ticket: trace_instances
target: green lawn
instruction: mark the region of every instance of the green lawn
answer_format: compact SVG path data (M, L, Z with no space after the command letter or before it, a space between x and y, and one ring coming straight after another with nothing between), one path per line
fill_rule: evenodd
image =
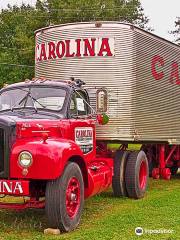
M77 240L81 239L86 240L114 239L121 240L148 239L146 240L161 239L176 240L180 239L180 175L170 181L160 180L150 180L148 191L144 199L138 200L123 198L118 199L113 197L111 189L107 192L91 198L86 201L81 223L79 227L73 232L66 234L62 234L58 236L46 235L43 234L43 230L48 227L46 221L45 215L43 210L28 210L20 212L1 210L0 217L0 239L10 239L14 240L19 239L62 239ZM136 236L134 232L135 227L141 227L145 229L168 229L173 230L173 234L145 234L141 236Z

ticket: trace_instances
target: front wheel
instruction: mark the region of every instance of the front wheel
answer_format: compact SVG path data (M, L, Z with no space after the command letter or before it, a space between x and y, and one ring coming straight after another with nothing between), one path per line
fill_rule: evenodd
M83 179L81 171L79 167L76 163L70 162L65 168L62 176L55 180L49 181L46 187L45 204L45 208L49 224L49 227L56 228L60 229L61 232L67 232L71 231L77 227L80 221L84 203L84 186Z

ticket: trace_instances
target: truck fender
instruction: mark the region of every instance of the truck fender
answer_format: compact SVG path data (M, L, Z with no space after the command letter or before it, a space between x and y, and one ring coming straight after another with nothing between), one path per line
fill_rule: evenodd
M76 162L78 158L85 163L84 159L83 154L79 146L73 141L66 139L57 138L59 139L48 138L45 142L41 139L27 138L29 139L21 139L16 141L12 148L10 159L10 177L13 178L39 179L43 180L54 179L58 178L62 173L66 165L69 160L73 161L75 155ZM32 164L28 169L27 167L28 173L25 175L23 175L23 169L18 162L19 154L23 151L27 151L31 153L33 158Z

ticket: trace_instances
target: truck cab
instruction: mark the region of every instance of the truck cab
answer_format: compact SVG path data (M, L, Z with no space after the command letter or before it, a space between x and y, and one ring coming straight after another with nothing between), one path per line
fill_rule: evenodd
M75 82L58 82L37 80L35 81L28 81L21 83L11 85L1 90L0 97L1 106L0 113L0 122L2 126L1 129L9 127L10 134L6 138L11 143L12 150L9 163L4 159L4 162L1 167L1 176L7 178L11 177L16 178L22 178L49 179L58 177L65 164L67 157L73 157L79 154L84 160L86 164L90 160L95 158L96 151L95 140L95 121L92 117L92 112L87 91ZM24 151L28 152L28 148L36 149L36 154L41 150L37 150L37 143L32 143L37 140L38 140L43 142L48 150L48 141L54 141L58 140L59 144L65 146L57 146L62 149L68 151L72 144L71 154L66 153L63 157L65 163L59 165L59 169L53 165L51 160L51 169L55 168L50 173L48 163L42 165L44 169L41 174L37 170L38 166L35 166L36 162L34 160L28 168L28 160L25 164L26 172L23 167L23 162L16 163L16 159L17 155ZM40 166L41 162L46 160L40 157L38 164ZM15 134L14 139L12 139L12 132ZM58 164L57 161L54 160L54 164ZM3 135L3 129L1 133ZM73 146L75 143L76 147Z

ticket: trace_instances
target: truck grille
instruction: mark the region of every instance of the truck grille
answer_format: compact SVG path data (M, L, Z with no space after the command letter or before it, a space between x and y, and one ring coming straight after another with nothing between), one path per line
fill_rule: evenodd
M0 179L3 178L8 178L9 176L9 163L10 153L13 145L16 140L16 122L7 116L5 115L0 115Z
M14 126L9 124L10 125L5 124L1 124L1 121L0 124L0 178L8 178L9 176L9 161L10 153L12 146L15 141L15 124Z

